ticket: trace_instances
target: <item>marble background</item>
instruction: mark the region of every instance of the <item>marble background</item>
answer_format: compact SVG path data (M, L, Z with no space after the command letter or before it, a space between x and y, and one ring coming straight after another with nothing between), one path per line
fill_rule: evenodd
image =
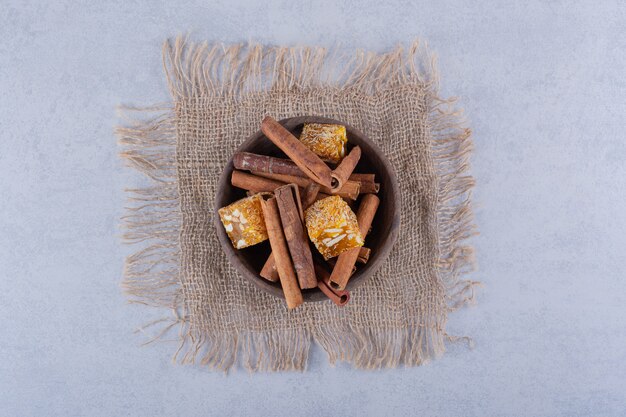
M626 414L626 285L624 281L626 212L626 122L626 8L621 1L367 1L147 1L4 1L0 6L0 320L0 415L13 416L135 416L143 415L402 416L618 416ZM323 351L314 348L307 373L249 375L243 370L224 375L196 367L175 366L170 362L171 344L140 348L143 337L132 330L159 314L149 309L127 304L120 290L123 259L132 249L120 245L118 221L125 199L123 187L142 184L142 177L122 165L112 131L118 120L114 107L120 103L140 105L168 101L159 50L163 38L190 31L198 39L355 47L385 50L419 36L438 52L443 94L459 96L473 127L476 147L472 167L478 183L474 196L480 236L474 239L480 269L472 276L485 284L476 306L451 315L448 332L473 336L476 348L452 344L446 356L421 368L360 372L345 365L329 367Z

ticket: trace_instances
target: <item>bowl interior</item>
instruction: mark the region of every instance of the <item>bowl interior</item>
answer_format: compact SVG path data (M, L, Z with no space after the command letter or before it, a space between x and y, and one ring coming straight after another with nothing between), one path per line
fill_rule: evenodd
M397 237L399 222L399 197L395 174L391 166L378 147L360 132L340 121L316 116L306 116L280 120L280 123L299 138L304 123L330 123L346 125L349 145L359 145L363 152L354 173L375 173L377 182L381 182L381 189L378 195L381 201L369 233L365 240L365 245L371 249L371 256L366 265L357 265L357 271L348 282L347 289L353 289L363 282L377 270L388 255ZM271 251L268 241L240 250L234 249L219 219L218 209L246 196L246 191L231 186L230 181L233 165L231 159L225 168L219 181L215 204L215 224L221 245L229 260L244 277L263 290L277 297L284 298L280 285L261 278L259 273ZM237 150L285 158L286 156L259 130L245 141ZM327 299L319 289L302 290L304 301L315 301ZM316 249L312 246L312 252L317 253Z

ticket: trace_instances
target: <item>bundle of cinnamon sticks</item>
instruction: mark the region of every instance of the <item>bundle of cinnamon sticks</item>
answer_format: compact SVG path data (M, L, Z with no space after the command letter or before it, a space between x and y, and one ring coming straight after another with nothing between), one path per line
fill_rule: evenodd
M374 174L354 173L361 156L360 146L353 146L348 153L345 147L337 150L343 156L338 164L331 167L321 159L319 149L329 150L329 146L342 146L341 140L321 135L314 146L306 145L275 120L268 116L261 122L261 130L289 159L242 152L234 153L231 185L248 191L248 195L261 194L260 202L262 217L271 248L271 254L258 275L263 279L280 283L289 309L297 308L303 301L302 291L318 288L339 307L349 302L350 294L345 289L358 264L365 264L369 258L371 250L363 245L381 200L375 195L380 189ZM239 234L245 234L249 224L254 223L257 219L240 217ZM356 216L355 226L350 230L350 220ZM230 236L233 227L224 223ZM346 147L350 144L346 135L343 141ZM322 225L327 220L329 225L319 228L320 220ZM356 215L350 209L358 206ZM311 218L315 219L316 229L312 225ZM329 249L321 253L319 248Z

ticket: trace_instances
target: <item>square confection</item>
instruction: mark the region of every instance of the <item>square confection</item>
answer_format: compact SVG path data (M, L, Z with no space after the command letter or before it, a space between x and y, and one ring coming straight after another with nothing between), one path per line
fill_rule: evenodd
M260 193L237 201L225 207L219 209L218 213L226 231L234 247L240 249L268 240L268 236L262 211L261 202L263 195Z
M355 214L344 200L338 196L331 196L318 201L306 210L305 219L307 229L309 237L316 247L326 260L335 257L352 248L363 246L364 242L360 232L358 222Z
M333 124L305 123L300 137L300 141L323 160L329 162L337 164L342 160L346 153L347 136L345 126Z

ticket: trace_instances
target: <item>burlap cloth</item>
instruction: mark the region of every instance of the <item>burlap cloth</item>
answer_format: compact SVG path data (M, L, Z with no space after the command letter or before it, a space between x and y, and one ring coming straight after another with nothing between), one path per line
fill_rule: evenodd
M327 352L331 364L340 359L362 369L416 365L442 353L448 336L444 330L448 313L473 298L473 282L459 278L472 266L472 249L461 242L473 233L469 194L474 181L467 173L471 144L470 133L449 100L440 100L434 62L424 47L415 42L406 52L400 47L385 55L360 51L329 56L324 49L207 44L197 45L180 38L163 46L164 67L174 103L166 108L127 109L127 115L142 120L117 129L123 148L122 156L155 181L145 188L130 190L132 203L125 218L126 240L141 243L141 249L127 259L124 286L132 301L172 309L174 317L151 323L155 340L171 335L180 342L173 358L183 363L200 363L225 371L237 363L253 370L305 369L312 339ZM342 309L329 302L308 303L290 312L282 301L265 294L240 277L226 259L217 240L212 217L217 180L236 146L258 129L265 114L277 119L302 115L321 115L348 122L375 141L395 167L401 191L401 222L399 239L386 263L374 277L353 292L350 303ZM147 121L146 113L158 112Z

